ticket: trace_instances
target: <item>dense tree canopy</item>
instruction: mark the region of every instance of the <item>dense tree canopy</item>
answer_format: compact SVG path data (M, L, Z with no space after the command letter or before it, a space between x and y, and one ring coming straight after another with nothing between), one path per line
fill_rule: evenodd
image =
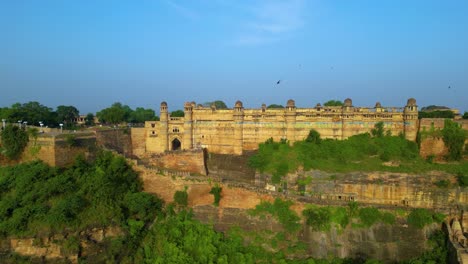
M79 117L79 113L78 109L73 106L69 106L59 105L56 110L57 116L57 122L65 124L65 126L70 126L74 124L74 120Z
M1 154L12 160L18 159L29 141L29 137L27 132L23 129L16 125L8 124L5 129L1 131L1 149L0 147Z
M457 123L449 119L446 119L442 131L443 140L449 151L448 155L448 159L453 160L458 160L462 159L463 155L463 149L467 135L466 131Z
M423 118L454 118L455 114L452 111L448 110L436 110L432 111L420 111L418 112L418 116L420 119Z
M182 110L174 110L176 111L172 111L170 114L171 117L184 117L184 111Z
M468 119L468 112L464 112L463 117L463 119Z
M211 105L215 104L216 109L225 109L229 108L227 106L224 102L220 100L218 100L210 102L206 102L202 105L206 107L211 107Z
M330 100L326 102L325 101L324 106L343 106L343 102L342 102L339 100Z
M275 109L284 108L284 106L279 104L271 104L266 107L269 109Z
M1 118L6 120L11 123L15 123L19 121L26 121L29 125L33 125L38 126L40 121L49 126L55 126L58 124L57 119L57 113L50 108L43 105L38 102L29 102L24 104L16 103L9 107L2 108L0 112Z
M124 105L120 102L116 102L110 107L102 110L96 113L96 115L101 123L118 124L123 122L134 123L144 123L145 121L158 120L158 118L155 114L155 111L151 109L146 109L141 107L137 107L136 110L132 110L128 105Z

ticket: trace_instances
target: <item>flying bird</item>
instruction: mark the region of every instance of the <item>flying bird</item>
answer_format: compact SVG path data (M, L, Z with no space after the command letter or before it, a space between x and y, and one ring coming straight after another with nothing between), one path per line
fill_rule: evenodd
M448 89L451 89L451 86L448 86Z
M280 84L281 80L278 80L276 84Z

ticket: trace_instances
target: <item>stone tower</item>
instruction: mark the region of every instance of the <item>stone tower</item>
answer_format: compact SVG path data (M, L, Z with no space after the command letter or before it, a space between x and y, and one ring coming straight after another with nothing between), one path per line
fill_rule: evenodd
M295 134L296 114L296 110L295 101L291 99L287 101L285 112L285 121L286 131L285 135L287 140L289 140L290 144L294 143L296 141Z
M414 141L416 140L418 129L418 108L416 104L416 100L414 98L410 98L409 100L408 98L407 104L404 108L404 113L403 117L404 123L404 131L405 137L407 140Z
M345 139L352 136L353 135L352 124L354 117L354 108L352 104L352 99L348 98L344 100L344 103L342 109L342 139Z
M160 148L163 152L167 150L169 150L168 145L168 132L169 126L168 128L169 117L167 103L163 101L160 106L160 129L159 133L160 139Z
M184 105L184 132L183 141L182 145L183 149L192 149L193 147L193 109L195 105L195 102L186 102Z
M238 101L235 103L233 115L234 123L234 143L233 145L234 153L239 155L243 153L243 130L244 114L244 110L243 105L241 101Z

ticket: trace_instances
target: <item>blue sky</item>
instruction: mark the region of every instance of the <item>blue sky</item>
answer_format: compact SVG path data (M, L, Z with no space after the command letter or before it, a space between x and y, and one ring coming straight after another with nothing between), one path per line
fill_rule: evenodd
M139 106L152 108L159 111L159 102L167 100L170 110L182 109L184 101L206 102L221 99L231 107L238 98L249 108L259 107L263 103L285 104L288 99L294 99L298 107L311 107L330 99L352 98L354 106L373 106L377 100L384 106L403 106L408 98L414 97L420 107L435 104L468 110L468 1L394 0L277 0L141 0L137 1L77 0L8 1L0 1L0 106L9 106L16 102L38 101L53 108L61 104L76 106L83 114L100 110L118 101L135 108Z

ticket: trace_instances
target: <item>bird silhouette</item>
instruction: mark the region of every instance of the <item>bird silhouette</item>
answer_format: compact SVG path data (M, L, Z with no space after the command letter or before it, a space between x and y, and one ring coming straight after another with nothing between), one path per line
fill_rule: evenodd
M276 84L280 84L281 80L278 80Z

